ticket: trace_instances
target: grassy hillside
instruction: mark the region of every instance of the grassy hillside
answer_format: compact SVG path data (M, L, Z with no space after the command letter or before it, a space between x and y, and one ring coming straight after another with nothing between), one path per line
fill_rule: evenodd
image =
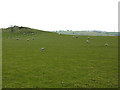
M5 88L117 88L118 86L118 37L116 36L89 36L91 37L88 44L86 42L88 36L80 36L74 39L72 35L60 35L56 33L38 31L34 29L27 29L23 28L18 31L19 29L18 30L14 28L14 32L11 32L9 28L3 30L3 43L2 41L3 48L2 55L3 53L2 67L3 71L2 72L3 77L2 80L2 87ZM103 46L106 42L110 45L107 47ZM43 51L41 50L44 46L45 50ZM32 40L33 36L35 40ZM17 41L16 38L20 38ZM30 39L28 42L27 39ZM26 32L25 34L23 33Z

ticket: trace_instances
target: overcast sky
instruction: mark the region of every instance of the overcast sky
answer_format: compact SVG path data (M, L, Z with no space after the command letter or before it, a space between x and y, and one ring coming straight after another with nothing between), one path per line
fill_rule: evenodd
M8 26L13 25L24 26L29 27L37 29L49 31L58 30L71 30L75 31L88 30L92 30L111 31L118 31L118 1L120 0L0 0L0 28L10 27Z

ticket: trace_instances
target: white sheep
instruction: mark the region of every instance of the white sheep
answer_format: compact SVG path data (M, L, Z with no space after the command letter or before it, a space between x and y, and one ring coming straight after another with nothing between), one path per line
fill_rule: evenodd
M87 38L90 39L90 37Z
M46 49L45 48L41 48L42 51Z
M33 36L32 39L33 40L34 40Z
M29 39L26 40L29 41Z
M108 46L107 42L105 45L106 46Z
M16 40L19 40L19 38L16 38Z
M78 38L78 36L75 37Z
M86 40L86 44L87 43L90 41Z

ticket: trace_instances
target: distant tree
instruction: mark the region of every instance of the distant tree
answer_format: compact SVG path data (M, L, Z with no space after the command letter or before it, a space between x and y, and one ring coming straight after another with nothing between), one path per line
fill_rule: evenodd
M17 27L20 29L25 28L21 26L22 27Z

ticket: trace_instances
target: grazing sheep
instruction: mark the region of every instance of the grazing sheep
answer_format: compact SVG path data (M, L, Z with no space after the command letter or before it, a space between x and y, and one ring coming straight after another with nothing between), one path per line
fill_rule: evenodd
M88 43L88 40L86 40L86 43Z
M63 87L64 82L62 80L61 84Z
M62 84L64 84L63 80L61 83Z
M106 46L108 46L107 42L105 45Z
M78 38L78 36L75 37Z
M73 38L75 37L74 35Z
M42 51L46 49L45 48L41 48Z
M90 39L90 37L87 38Z
M32 39L33 40L34 40L33 36Z
M19 38L16 38L16 40L19 40Z
M26 40L29 41L29 39Z

